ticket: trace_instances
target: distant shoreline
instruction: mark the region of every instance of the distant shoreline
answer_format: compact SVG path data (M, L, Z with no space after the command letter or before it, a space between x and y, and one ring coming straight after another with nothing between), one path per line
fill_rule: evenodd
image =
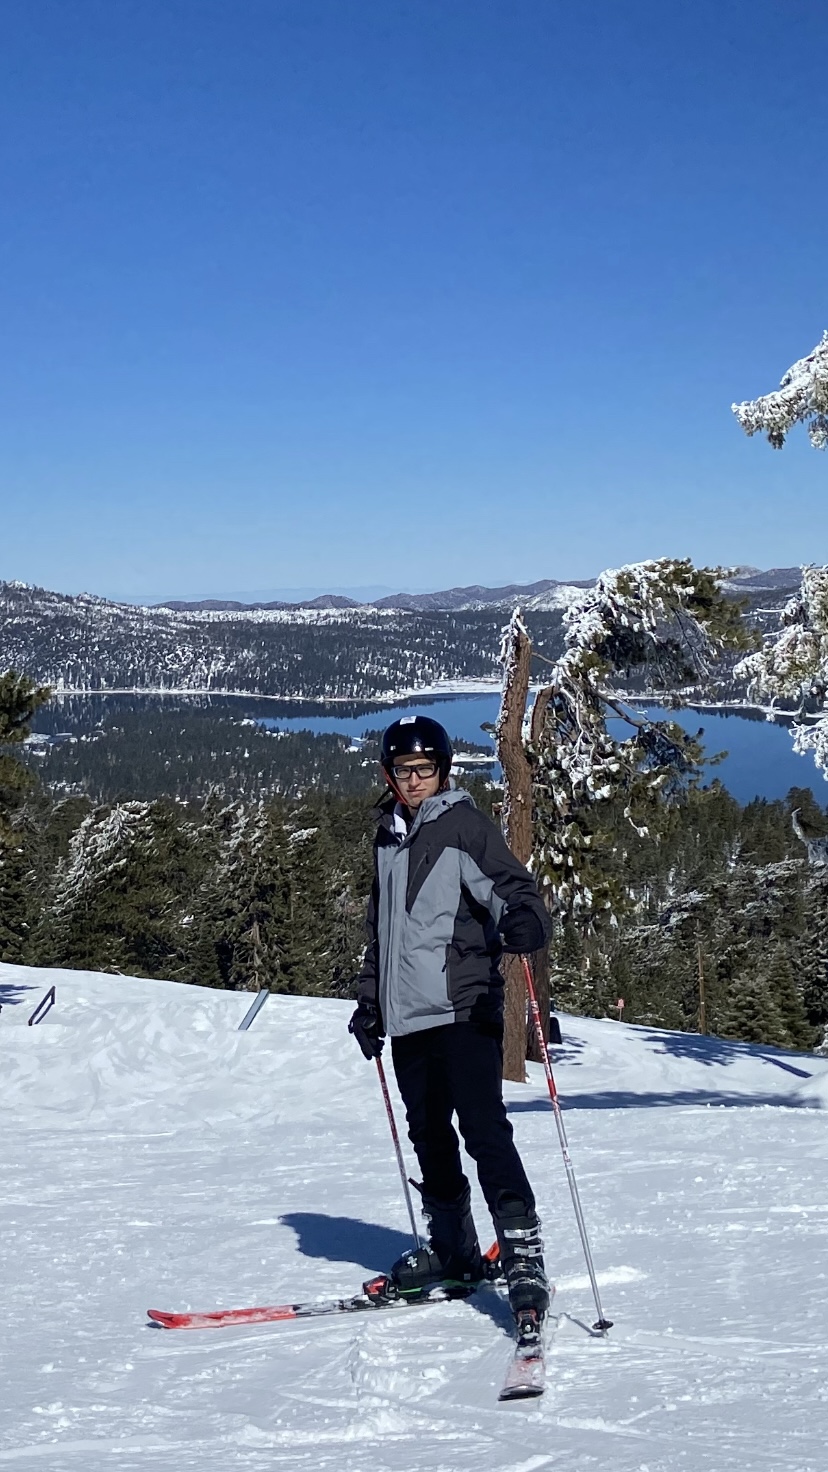
M498 678L444 681L417 689L409 688L383 694L365 695L358 694L314 696L303 694L269 694L246 689L123 687L100 689L81 687L52 688L51 699L82 697L136 696L186 699L207 697L245 699L320 706L356 703L381 707L424 700L481 695L499 695L502 689L502 681ZM681 704L681 709L736 714L754 712L773 722L792 724L796 718L796 712L747 701L704 701L688 699ZM615 697L632 707L658 706L670 712L664 703L673 693L664 691L641 694L618 691ZM542 684L533 683L529 691L533 693L543 688Z
M100 689L81 687L52 687L51 698L94 696L104 697L122 695L173 697L179 698L213 696L220 698L240 698L320 705L360 702L365 704L392 705L403 701L466 695L498 695L502 687L501 679L490 680L478 679L449 681L422 688L370 695L359 694L314 696L303 694L268 694L246 689L184 688L123 687Z

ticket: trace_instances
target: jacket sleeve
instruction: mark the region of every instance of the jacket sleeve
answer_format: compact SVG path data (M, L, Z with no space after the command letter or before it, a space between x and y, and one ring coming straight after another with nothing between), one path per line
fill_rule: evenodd
M463 827L463 846L461 850L461 881L476 901L488 909L498 929L507 941L511 922L518 924L523 939L522 950L539 950L550 939L551 927L549 916L532 875L512 854L498 828L480 812L472 809Z
M378 882L375 869L374 879L369 899L365 924L367 944L361 968L356 979L356 999L359 1004L373 1007L380 1013L378 989L378 945L377 928Z

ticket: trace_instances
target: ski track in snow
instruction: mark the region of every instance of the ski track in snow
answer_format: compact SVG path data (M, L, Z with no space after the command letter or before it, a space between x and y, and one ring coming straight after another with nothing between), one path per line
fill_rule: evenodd
M828 1411L828 1172L828 1059L578 1018L564 1019L565 1045L552 1054L605 1309L616 1325L605 1340L589 1333L596 1317L541 1069L531 1065L529 1084L506 1086L512 1119L539 1201L556 1296L548 1343L548 1388L543 1400L502 1405L495 1399L510 1354L509 1314L499 1292L485 1289L472 1300L347 1317L183 1333L148 1326L146 1307L207 1309L330 1297L353 1292L408 1244L407 1219L376 1076L345 1033L350 1003L272 996L248 1034L235 1031L251 997L131 978L0 966L2 1107L0 1211L5 1327L0 1355L0 1465L64 1472L217 1472L317 1468L342 1472L742 1472L824 1472ZM58 1002L42 1025L28 1029L25 1019L53 981ZM486 1244L491 1228L475 1186L475 1211Z

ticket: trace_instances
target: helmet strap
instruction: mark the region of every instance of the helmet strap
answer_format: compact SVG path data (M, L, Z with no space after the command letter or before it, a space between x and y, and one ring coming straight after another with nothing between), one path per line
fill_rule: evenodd
M407 804L402 794L391 778L385 767L380 764L384 778L388 787L393 794L402 805L407 808Z

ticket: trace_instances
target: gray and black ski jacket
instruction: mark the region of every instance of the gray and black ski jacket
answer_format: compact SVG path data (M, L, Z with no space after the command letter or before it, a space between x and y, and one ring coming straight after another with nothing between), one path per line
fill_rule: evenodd
M503 982L498 966L503 949L500 933L517 911L529 912L535 922L536 950L548 939L550 926L547 913L531 874L513 857L497 827L476 808L468 792L444 791L424 801L408 830L399 805L381 816L375 843L375 874L367 916L368 948L358 980L358 1001L378 1008L386 1034L395 1037L458 1021L502 1026Z

